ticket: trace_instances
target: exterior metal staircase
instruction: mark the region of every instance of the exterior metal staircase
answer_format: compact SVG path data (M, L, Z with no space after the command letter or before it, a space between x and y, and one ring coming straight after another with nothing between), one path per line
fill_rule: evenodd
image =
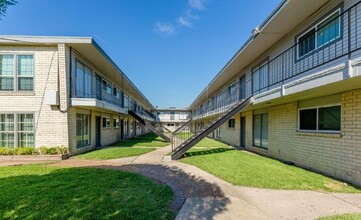
M138 114L134 111L133 110L129 110L129 114L132 116L142 124L149 128L150 130L162 138L167 142L171 142L171 138L167 136L160 131L155 127L148 121L144 119Z
M181 126L174 131L173 130L172 135L176 135L177 134L181 131L187 126L189 126L192 121L192 119L190 119L187 121Z
M247 99L239 102L233 105L227 111L223 112L220 116L201 131L192 135L191 137L184 141L178 146L177 146L172 149L173 153L172 152L171 158L174 160L178 159L188 150L208 135L234 116L245 108L253 103L254 101L253 97L251 97ZM177 132L173 132L174 135ZM175 136L173 135L173 137L177 137ZM173 143L175 142L174 140Z

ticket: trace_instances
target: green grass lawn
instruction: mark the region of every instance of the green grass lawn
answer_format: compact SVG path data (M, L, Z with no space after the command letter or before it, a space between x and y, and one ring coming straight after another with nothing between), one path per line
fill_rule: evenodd
M144 147L162 147L167 146L171 143L168 143L165 141L160 137L153 133L149 133L144 135L139 136L126 140L121 141L116 144L115 144L111 146L118 147L135 147L139 146Z
M18 166L0 167L0 186L1 190L0 203L0 219L173 219L175 214L167 209L173 198L172 190L167 186L158 184L146 178L136 174L120 171L91 168L62 168L43 165L28 165L24 166Z
M230 146L226 144L216 140L207 137L203 139L193 147L199 147L214 148L212 147L219 148L224 147L226 148ZM182 132L176 135L176 136L181 139L186 139L190 138L190 134L182 133Z
M75 156L76 158L87 159L95 159L104 160L111 159L128 157L141 155L152 151L156 149L157 148L144 148L124 147L109 147L105 148L99 149L89 152Z
M111 146L105 148L99 149L89 152L76 156L77 158L86 159L99 159L101 160L112 159L128 157L141 155L152 151L156 149L156 147L164 147L170 144L164 141L154 133L149 133L144 135L138 136L128 140L125 140Z
M361 213L355 213L353 214L344 214L332 216L322 217L317 220L360 220L361 218Z
M235 185L254 187L276 189L285 189L308 190L335 192L360 193L361 191L351 186L319 174L314 173L294 166L287 165L279 161L242 151L226 148L206 148L202 149L192 149L186 153L186 157L179 161L196 166Z

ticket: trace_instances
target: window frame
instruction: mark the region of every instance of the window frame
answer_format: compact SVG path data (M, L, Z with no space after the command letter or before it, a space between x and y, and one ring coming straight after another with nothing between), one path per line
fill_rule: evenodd
M235 120L236 122L235 118L232 118L228 120L228 128L231 129L235 129Z
M267 58L260 62L251 69L252 84L252 88L251 90L252 94L259 94L265 89L269 87L269 76L270 72L269 63L269 57L267 57ZM267 70L266 73L267 82L261 83L262 78L261 71L265 66ZM259 89L255 90L255 84L254 75L257 71L258 73L258 88ZM261 88L262 84L266 84L266 86Z
M35 139L36 141L35 124L36 120L36 116L34 112L15 112L17 113L9 112L0 112L0 115L13 115L13 122L10 123L13 124L13 130L11 131L0 131L0 133L4 133L13 134L14 138L13 143L14 141L13 147L9 147L12 148L19 148L19 134L28 133L32 133L33 137L33 146L25 146L35 148L36 144ZM18 128L19 123L26 123L24 122L20 122L19 117L19 115L32 115L32 129L33 127L32 131L20 131L19 126Z
M296 37L296 59L297 61L302 59L313 53L318 50L323 48L330 44L330 43L338 40L342 38L342 27L343 29L342 22L342 6L338 6L322 18L314 23L312 26L303 31L300 35ZM323 44L319 46L318 43L318 35L319 31L318 26L325 21L331 17L338 12L338 14L339 22L338 20L339 26L339 32L337 36L333 39L323 43ZM315 31L314 42L315 48L312 50L306 53L301 56L299 55L300 49L299 47L300 43L299 39L303 37L313 30L314 29Z
M342 105L341 103L333 103L335 104L319 105L311 107L299 108L298 109L298 117L297 130L298 132L311 133L323 133L336 134L340 134L342 131L342 115L340 117L340 130L319 130L319 110L320 108L324 108L331 107L340 106L340 114L342 114ZM309 130L301 129L300 126L300 111L305 110L310 110L312 109L316 109L316 130Z
M35 53L8 53L4 52L6 53L0 53L0 55L12 55L13 57L14 64L13 68L14 74L12 77L8 76L6 77L8 78L12 78L13 80L13 90L0 90L0 94L3 93L15 92L18 93L34 93L35 89L35 75L36 69L35 64L36 62L35 57ZM33 74L32 78L33 80L32 90L19 90L19 84L18 86L19 79L18 81L19 76L18 71L19 71L18 64L18 56L32 56L33 64L32 68ZM21 77L24 78L31 78L29 77Z
M253 114L252 119L252 146L258 148L266 150L268 150L269 144L269 113L261 113L259 114ZM258 115L261 117L260 120L260 146L256 145L255 142L255 122L254 124L255 116ZM263 115L267 115L267 147L264 147L262 143L263 143L262 133L263 123Z
M88 98L92 98L93 96L93 78L95 73L92 68L91 68L80 60L76 59L75 62L75 78L74 76L75 82L75 95L78 97ZM82 65L83 67L83 80L82 78L83 90L81 95L77 94L78 91L77 86L77 73L78 65ZM90 71L90 85L89 83L90 89L90 94L86 94L86 87L87 89L85 77L86 73L86 69L89 69ZM100 79L102 78L99 75Z
M111 122L110 117L104 117L103 115L102 120L102 128L104 129L111 128Z
M78 141L77 138L78 134L77 133L78 127L76 127L76 148L78 149L88 147L92 145L92 141L91 134L92 130L91 129L91 116L90 114L76 113L76 126L78 126L77 122L77 118L80 114L82 121L81 128L83 128L84 118L84 116L87 117L88 121L88 128L87 126L88 134L88 144L85 144L83 143L85 139L84 138L85 134L83 130L82 132L81 137L82 138L81 143L81 145L78 145Z
M120 121L119 117L114 117L113 120L113 128L119 128L120 126Z
M113 95L113 86L110 82L103 78L102 81L102 88L103 92L104 92L109 95ZM108 91L108 85L110 88L109 92L110 91L109 93Z

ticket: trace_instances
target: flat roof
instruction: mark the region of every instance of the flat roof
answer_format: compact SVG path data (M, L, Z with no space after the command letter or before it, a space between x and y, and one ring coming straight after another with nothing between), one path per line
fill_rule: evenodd
M116 81L121 80L124 85L124 89L129 92L128 96L129 95L141 102L142 104L151 109L155 108L151 102L145 96L124 73L118 66L110 57L99 45L92 37L64 36L39 36L17 35L0 35L0 45L42 45L47 46L56 45L61 43L65 44L79 52L96 66L100 70L105 74L109 74L111 79Z

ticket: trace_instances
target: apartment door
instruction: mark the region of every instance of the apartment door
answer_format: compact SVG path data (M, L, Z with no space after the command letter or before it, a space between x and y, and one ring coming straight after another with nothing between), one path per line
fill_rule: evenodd
M96 118L95 129L95 139L96 147L100 147L101 145L101 133L100 135L101 129L101 117L96 117L95 120Z
M241 117L240 124L241 122L240 127L240 145L241 147L245 147L246 130L246 119L245 117Z
M124 136L124 120L120 120L120 124L121 136L121 140L125 139Z

